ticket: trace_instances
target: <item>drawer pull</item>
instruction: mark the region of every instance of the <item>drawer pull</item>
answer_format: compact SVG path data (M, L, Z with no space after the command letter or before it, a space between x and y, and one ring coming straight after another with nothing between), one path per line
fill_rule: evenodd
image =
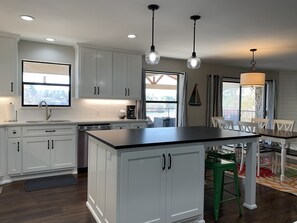
M45 132L55 132L57 130L45 130Z
M17 142L17 152L21 151L20 150L20 144L21 143Z

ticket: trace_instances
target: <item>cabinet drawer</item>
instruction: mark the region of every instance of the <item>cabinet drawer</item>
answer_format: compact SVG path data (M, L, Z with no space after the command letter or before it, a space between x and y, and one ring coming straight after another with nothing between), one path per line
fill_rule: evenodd
M23 137L43 136L65 135L71 135L76 133L76 126L71 125L57 126L50 125L48 126L37 126L23 127Z
M112 124L112 129L129 129L130 128L130 124L128 123L115 123L117 124Z
M130 123L130 127L131 129L142 128L146 128L147 126L147 124L145 123Z
M22 128L20 127L9 127L8 130L8 138L14 138L21 137L22 135Z

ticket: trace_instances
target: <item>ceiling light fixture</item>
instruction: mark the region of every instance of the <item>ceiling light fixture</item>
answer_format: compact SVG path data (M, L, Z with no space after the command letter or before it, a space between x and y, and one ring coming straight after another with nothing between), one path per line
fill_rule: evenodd
M159 5L151 4L153 5L149 5L148 8L150 10L152 10L152 44L149 52L146 53L145 58L146 62L149 64L154 65L158 64L160 60L160 56L158 52L155 50L154 41L154 11L158 9L159 9Z
M198 19L202 18L198 15L194 15L189 18L192 20L194 20L194 26L193 43L193 50L192 55L187 61L187 65L189 69L197 69L199 68L201 64L201 60L197 57L196 58L195 45L195 34L196 24L196 20L200 20Z
M46 38L46 41L53 42L56 40L53 38Z
M22 17L20 18L26 21L32 21L36 19L32 16L28 15L23 15L19 16Z
M243 73L241 73L240 80L240 85L246 87L263 87L265 84L265 73L260 72L256 72L255 67L256 63L254 59L254 52L258 50L256 49L250 49L251 53L252 51L253 58L252 56L252 61L250 62L251 66L251 71Z
M136 38L136 35L134 34L130 34L129 33L128 38L132 39Z

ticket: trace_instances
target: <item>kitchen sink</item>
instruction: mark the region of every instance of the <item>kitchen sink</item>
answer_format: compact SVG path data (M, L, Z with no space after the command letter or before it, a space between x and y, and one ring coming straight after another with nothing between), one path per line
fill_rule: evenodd
M28 123L58 123L69 122L69 120L33 120L29 121L25 121Z

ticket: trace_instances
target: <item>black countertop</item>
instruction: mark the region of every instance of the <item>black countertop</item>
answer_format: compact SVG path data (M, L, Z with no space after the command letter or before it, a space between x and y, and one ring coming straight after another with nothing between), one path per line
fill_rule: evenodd
M228 140L244 138L250 138L261 135L257 135L248 133L244 133L237 131L223 130L216 128L211 127L195 126L192 127L177 127L155 128L131 129L112 130L102 131L88 131L87 133L102 142L106 144L115 149L123 149L127 148L140 147L161 145L181 143L189 143L211 141L218 141L223 139Z

